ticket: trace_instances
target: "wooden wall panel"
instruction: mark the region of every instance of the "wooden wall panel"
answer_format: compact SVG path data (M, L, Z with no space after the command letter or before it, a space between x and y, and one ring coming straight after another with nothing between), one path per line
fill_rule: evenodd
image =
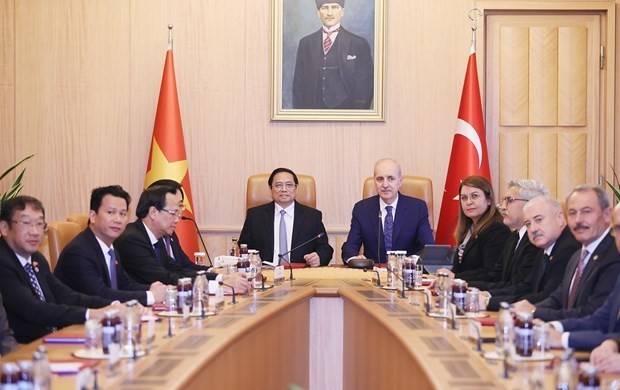
M586 157L586 134L582 132L560 132L558 135L558 161L557 184L557 197L561 199L565 198L575 186L586 182L586 166L587 162Z
M529 65L530 69L529 88L529 125L536 126L553 125L557 125L558 99L557 95L558 87L557 71L558 59L558 29L551 27L534 27L530 29L530 48Z
M529 69L529 30L524 27L510 27L501 27L500 32L501 51L500 54L500 70L501 74L500 85L500 100L499 104L500 116L500 124L503 126L526 126L529 121L528 104L529 90L528 92Z
M4 1L0 1L0 133L1 137L0 148L0 174L18 158L15 151L15 108L14 104L15 86L15 33L14 0L8 0ZM4 191L5 186L0 181L0 191ZM6 181L14 179L14 175L5 178Z
M586 126L587 107L586 103L587 91L587 81L586 76L587 60L587 30L582 27L560 27L559 32L558 55L558 124L561 126Z
M556 169L558 160L557 149L557 141L558 137L557 133L545 132L530 132L528 139L529 144L528 149L528 177L539 181L545 184L553 197L556 193Z
M501 152L499 156L499 183L495 186L496 196L499 199L505 191L510 180L524 178L528 178L528 163L529 159L528 150L528 133L524 132L502 132L499 136L499 148Z

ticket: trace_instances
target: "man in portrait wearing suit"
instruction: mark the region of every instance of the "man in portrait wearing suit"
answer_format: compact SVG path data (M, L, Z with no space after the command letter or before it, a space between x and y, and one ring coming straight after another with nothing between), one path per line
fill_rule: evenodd
M403 181L401 166L394 159L383 159L376 162L374 170L375 187L378 195L357 202L353 207L351 225L347 240L342 247L342 255L345 262L353 258L366 258L373 259L377 262L386 262L386 251L393 250L406 250L408 255L415 254L421 251L425 244L433 244L434 240L428 217L428 210L425 202L419 199L403 195L398 191ZM358 254L363 243L364 249L363 255Z
M3 202L0 213L0 292L4 298L4 306L7 312L9 324L14 331L16 340L21 343L30 342L60 327L82 323L89 319L101 319L106 311L114 309L123 309L121 305L108 306L112 300L86 295L74 291L60 281L52 274L47 260L38 250L47 227L43 205L37 199L27 196L19 196Z
M167 284L176 285L179 278L184 277L194 278L198 270L208 271L207 267L201 266L191 262L181 247L179 241L174 233L177 224L180 220L183 208L183 197L182 192L179 188L163 185L153 185L142 192L136 210L137 221L128 224L124 232L114 243L119 254L123 266L129 275L139 282L149 284L157 281ZM207 271L208 279L224 280L227 284L232 285L237 293L242 293L248 290L249 283L242 274L218 275Z
M567 265L570 258L581 246L575 239L566 222L561 205L557 200L547 196L540 196L534 198L526 203L523 209L524 221L530 241L539 249L536 255L531 271L523 281L519 283L500 288L496 288L480 293L481 297L485 296L488 300L486 304L488 310L498 310L500 301L510 303L520 300L526 299L534 304L546 298L560 285Z
M166 286L157 280L150 285L138 283L125 272L119 260L119 256L113 245L114 240L122 234L128 222L128 208L132 198L123 188L117 185L95 188L91 194L88 227L74 238L61 252L54 274L63 282L75 290L87 294L124 302L134 299L138 300L142 305L150 305L164 300L166 290Z
M533 312L535 317L545 321L560 320L568 318L579 318L591 314L603 304L613 289L617 278L620 273L620 256L610 232L610 224L612 211L608 195L601 186L591 185L582 185L575 188L567 198L568 223L574 236L581 244L581 248L571 257L565 271L561 285L547 298L534 305L525 299L514 304L514 311L524 311Z
M346 30L341 25L341 20L344 15L345 0L316 0L317 14L323 25L319 30L301 39L298 48L293 83L293 109L370 109L373 99L374 71L370 45L367 40Z
M319 210L303 205L295 200L299 181L295 173L287 168L277 168L271 174L267 183L271 190L273 201L269 203L255 207L249 209L238 242L242 244L247 244L249 248L259 250L262 260L271 261L277 264L285 264L287 260L292 263L304 263L310 266L328 265L333 255L333 248L329 245L327 235L322 220L322 214ZM282 263L279 255L283 254L292 251L283 257Z
M550 321L552 328L549 335L550 347L555 348L572 348L582 350L591 350L607 339L620 337L620 276L616 282L615 286L603 305L592 314L588 316L580 318L570 318L559 321ZM612 228L615 235L615 244L616 250L620 251L620 239L617 234L620 233L620 204L614 207Z

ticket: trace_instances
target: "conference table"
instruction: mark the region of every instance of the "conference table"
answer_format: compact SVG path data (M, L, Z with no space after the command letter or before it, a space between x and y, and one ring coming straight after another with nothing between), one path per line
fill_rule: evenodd
M341 389L369 389L414 387L418 389L472 389L521 388L538 385L545 389L553 387L554 371L548 362L516 363L508 373L509 378L504 378L504 364L486 360L476 348L476 344L467 338L470 320L457 320L456 329L452 329L450 320L425 315L423 294L416 292L407 292L406 296L374 286L369 279L371 274L348 268L323 267L293 270L295 279L264 291L256 290L247 297L237 296L236 305L227 296L225 308L216 315L204 318L190 318L184 326L181 318L171 318L172 337L168 337L169 319L165 318L156 324L156 338L146 356L135 359L123 359L112 374L103 360L95 366L98 388L147 389L189 389L213 386L222 389ZM77 360L71 353L83 346L68 344L46 344L51 361ZM2 358L0 362L31 359L33 352L43 341L39 339ZM74 376L53 376L53 389L75 389L76 380ZM83 326L75 325L58 331L67 335L83 332ZM493 327L483 327L483 337L493 336ZM493 343L483 343L483 352L493 350ZM272 272L266 271L268 284L272 283ZM560 356L562 351L551 351Z

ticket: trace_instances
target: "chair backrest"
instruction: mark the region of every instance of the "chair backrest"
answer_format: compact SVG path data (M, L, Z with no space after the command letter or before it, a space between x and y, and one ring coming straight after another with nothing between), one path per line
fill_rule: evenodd
M248 178L246 194L246 209L268 203L272 201L271 190L268 185L268 180L270 173L252 175ZM296 174L298 178L299 182L297 190L296 200L301 203L312 208L316 208L316 187L314 178L312 176L301 174Z
M429 214L429 222L431 227L434 231L433 202L432 180L426 177L403 175L403 183L400 189L400 193L420 199L426 202ZM364 183L363 192L362 196L364 199L372 196L377 195L377 193L374 182L374 177L368 177Z
M41 254L47 259L50 264L50 269L51 267L49 246L49 242L48 235L46 232L41 243L38 249Z
M89 216L88 214L71 214L67 217L67 221L76 223L82 227L82 230L86 228L88 224Z
M48 229L49 253L50 268L54 270L61 252L64 247L83 230L80 225L74 222L64 221L49 222Z

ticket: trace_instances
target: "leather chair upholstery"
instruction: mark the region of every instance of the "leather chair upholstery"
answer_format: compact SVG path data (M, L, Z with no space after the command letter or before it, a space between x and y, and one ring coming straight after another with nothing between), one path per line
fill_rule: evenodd
M252 175L248 178L246 194L246 209L268 203L272 201L271 190L268 185L268 180L270 173ZM296 174L299 181L297 192L296 200L301 203L312 208L316 208L316 186L314 178L312 176L301 174Z
M64 247L83 230L80 225L74 222L63 221L49 222L48 229L49 259L51 271L54 270L61 252Z
M71 214L67 217L67 221L76 223L82 227L83 230L87 227L89 219L89 215L87 214Z

